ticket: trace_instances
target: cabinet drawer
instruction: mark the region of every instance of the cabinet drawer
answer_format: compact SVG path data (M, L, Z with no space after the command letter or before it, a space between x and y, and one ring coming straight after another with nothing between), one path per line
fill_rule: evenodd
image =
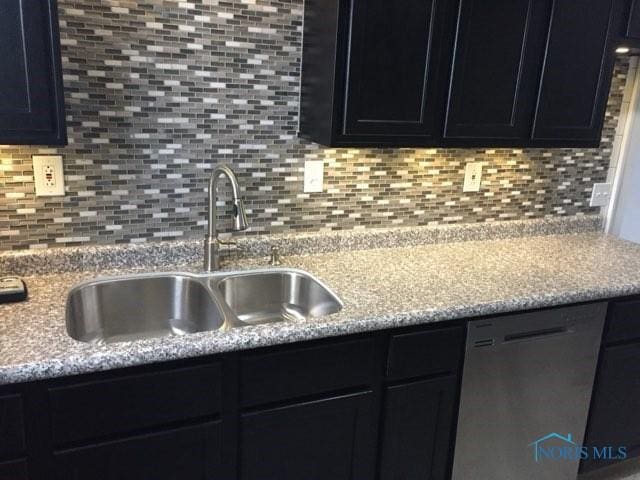
M55 455L57 479L62 480L78 479L83 480L213 480L225 478L221 471L222 465L221 431L219 423L210 423L203 425L185 428L113 442L61 452Z
M0 458L8 458L17 457L24 453L25 449L25 444L22 401L21 396L17 395L0 397Z
M626 341L634 339L640 339L640 299L626 301L612 302L609 307L608 322L604 340L607 343L622 341Z
M241 359L241 405L247 406L316 394L346 388L367 385L372 381L373 369L374 343L372 338L326 345L299 347L277 352L260 354L249 354Z
M27 464L25 460L16 461L0 463L0 480L28 480L28 475Z
M464 332L463 327L454 327L435 330L402 334L392 336L390 340L387 368L387 376L391 379L398 379L455 372L459 369L463 352Z
M154 373L128 376L123 378L91 382L77 385L49 389L51 408L53 439L56 445L114 434L119 434L169 423L214 415L220 411L221 397L221 368L219 364L171 370Z

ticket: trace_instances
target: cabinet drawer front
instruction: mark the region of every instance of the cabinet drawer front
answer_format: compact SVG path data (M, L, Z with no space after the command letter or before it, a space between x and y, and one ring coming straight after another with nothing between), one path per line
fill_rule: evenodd
M457 372L459 368L462 356L464 339L464 331L462 327L455 327L430 331L402 334L391 337L387 365L387 376L391 379L398 379Z
M20 456L25 450L25 445L22 398L18 395L0 397L0 458L10 458Z
M179 480L222 480L221 431L219 423L210 423L203 425L181 429L88 447L71 450L55 455L57 480Z
M618 302L611 302L609 309L609 318L604 341L607 343L621 341L626 341L634 339L640 339L640 299L635 300Z
M271 353L257 354L249 354L241 359L241 403L244 407L336 390L346 388L367 385L372 381L373 369L374 343L371 338L328 345L310 346Z
M4 463L0 463L0 480L28 480L28 476L27 463L23 459L18 461L8 462Z
M57 445L115 434L120 434L179 421L214 415L220 411L221 397L221 368L219 364L179 369L147 374L135 375L112 380L105 380L70 386L49 389L54 443Z

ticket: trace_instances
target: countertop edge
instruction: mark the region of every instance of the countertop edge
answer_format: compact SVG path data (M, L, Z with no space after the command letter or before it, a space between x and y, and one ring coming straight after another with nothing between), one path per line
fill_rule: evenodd
M270 326L255 326L241 329L243 337L232 343L227 336L232 332L224 332L223 336L212 335L211 332L191 335L190 351L177 353L173 351L171 344L158 344L152 341L148 346L141 343L135 357L125 352L98 353L91 355L75 355L60 359L52 359L0 367L0 387L4 386L121 369L158 363L189 359L237 351L242 351L301 342L352 335L375 331L446 322L512 313L584 303L604 301L640 294L640 286L622 285L615 288L592 289L556 295L542 295L443 309L432 309L347 319L338 322L324 321L301 329L297 323L287 327L280 326L275 333L269 333Z

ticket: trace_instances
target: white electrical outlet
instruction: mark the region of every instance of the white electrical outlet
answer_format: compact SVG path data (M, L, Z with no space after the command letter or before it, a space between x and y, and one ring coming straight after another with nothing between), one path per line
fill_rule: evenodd
M465 170L465 177L464 181L463 192L479 192L481 187L482 171L482 163L476 162L471 162L466 165Z
M63 165L62 156L42 155L44 156L33 156L33 164L36 196L65 196L64 184Z
M324 162L320 160L309 160L305 161L304 174L304 193L315 193L322 192L323 190Z
M611 190L612 186L610 183L596 183L593 187L591 199L590 204L591 207L598 207L607 206L609 202L611 194Z

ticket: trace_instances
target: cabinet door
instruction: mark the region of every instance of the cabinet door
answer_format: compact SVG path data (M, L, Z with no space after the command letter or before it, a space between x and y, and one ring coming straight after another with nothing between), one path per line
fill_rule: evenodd
M9 462L0 462L0 480L28 480L28 471L26 461L13 461Z
M627 447L627 453L629 457L640 456L640 343L613 347L608 347L603 350L594 390L589 420L586 434L585 445L598 447L619 446ZM587 471L602 467L615 462L615 460L591 459L582 463L582 471Z
M64 115L57 19L55 0L1 0L0 5L0 57L3 63L0 78L0 143L43 144L62 144L66 142L66 135L64 131Z
M457 384L457 376L451 376L445 378L429 380L389 387L386 394L383 429L381 463L381 480L446 480L449 471L451 456L451 443L453 439L454 414L457 410L455 404Z
M375 431L373 425L371 393L361 393L278 408L244 415L241 421L240 471L242 480L265 480L269 479L286 480L353 480L372 479L374 474Z
M545 61L540 86L533 136L534 140L543 140L581 141L585 145L595 146L599 144L613 68L614 52L610 39L614 0L586 0L577 7L575 0L554 0L547 42Z
M628 16L628 21L626 25L626 37L636 40L640 40L640 0L631 0L630 2Z
M460 10L445 129L445 138L474 139L528 139L530 135L537 87L544 45L544 25L547 21L550 4L549 0L462 0Z
M0 397L0 459L9 458L16 458L25 452L25 441L22 400L21 395L10 395L12 396Z
M374 136L381 142L412 138L413 142L427 141L440 136L441 100L441 75L446 74L446 68L440 57L444 39L442 32L446 22L445 12L447 5L453 3L439 0L354 0L352 8L350 45L347 78L347 88L343 132L345 136Z
M224 480L222 472L220 427L217 422L204 425L137 437L131 439L106 443L99 445L71 450L56 454L57 480Z

